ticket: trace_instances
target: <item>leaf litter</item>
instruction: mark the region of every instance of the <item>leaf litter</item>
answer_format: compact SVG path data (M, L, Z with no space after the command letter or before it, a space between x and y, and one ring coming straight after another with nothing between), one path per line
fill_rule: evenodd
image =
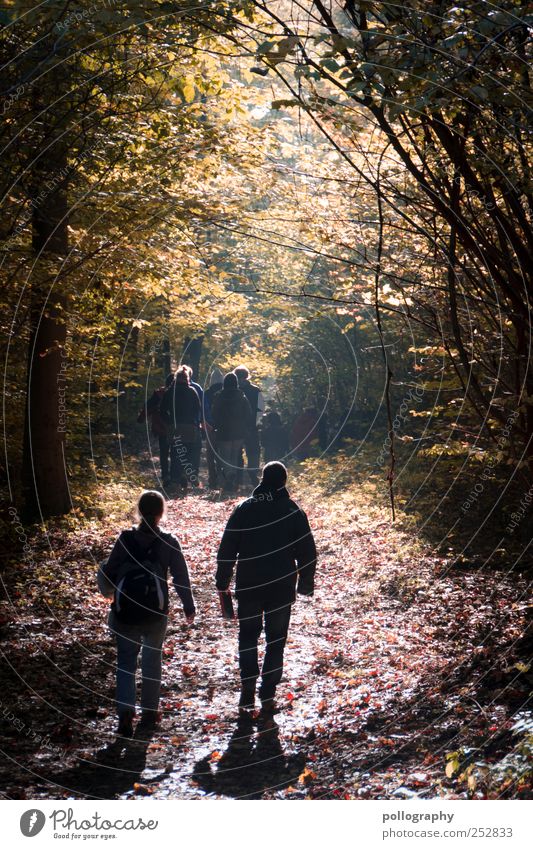
M95 561L107 554L121 526L115 520L88 522L67 534L60 528L32 536L32 564L9 563L4 574L5 595L1 608L2 686L0 724L3 745L2 784L6 798L178 798L347 799L528 797L532 771L507 769L523 744L513 730L517 717L523 717L533 677L523 652L530 644L526 576L501 570L459 570L423 545L411 529L390 525L367 491L334 493L322 498L316 489L301 487L298 496L314 528L320 557L314 599L300 599L294 607L286 652L284 677L277 694L279 712L267 723L255 714L238 720L237 625L221 620L214 583L216 549L233 502L200 495L169 502L166 527L178 534L188 562L198 608L196 625L187 628L175 596L163 655L162 724L152 735L138 730L131 742L117 740L113 701L115 652L106 627L107 602L98 595L94 582Z

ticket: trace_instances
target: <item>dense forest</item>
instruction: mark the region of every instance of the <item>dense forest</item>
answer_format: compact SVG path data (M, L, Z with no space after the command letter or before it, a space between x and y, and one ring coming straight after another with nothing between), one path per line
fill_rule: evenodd
M2 73L0 88L0 283L3 365L2 599L0 613L4 713L1 717L4 798L164 796L283 798L526 798L531 791L531 604L533 469L531 77L533 13L522 1L405 0L401 5L370 0L206 0L47 1L6 0L0 10ZM154 435L137 417L154 391L183 363L201 385L243 363L290 435L303 410L316 411L305 453L292 443L284 456L294 490L309 516L319 551L316 601L296 614L286 661L285 720L246 754L248 768L238 779L225 681L234 646L229 625L215 659L219 621L213 580L217 545L235 500L206 483L182 500L167 492L168 521L181 540L205 612L207 643L177 624L167 655L183 693L166 692L164 735L111 777L93 750L103 746L112 721L112 657L94 576L143 488L163 489ZM5 707L28 729L34 721L51 737L49 747L15 731ZM199 684L202 664L212 664L212 676Z

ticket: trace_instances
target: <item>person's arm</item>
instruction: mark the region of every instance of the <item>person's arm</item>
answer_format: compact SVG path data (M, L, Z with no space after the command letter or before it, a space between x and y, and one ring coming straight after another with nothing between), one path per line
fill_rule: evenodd
M173 389L168 387L163 394L159 409L160 414L163 420L168 424L171 422L171 407L173 396Z
M217 556L216 589L223 591L228 591L232 578L234 568L240 548L241 530L239 521L238 508L236 508L228 520L218 551Z
M313 595L314 591L314 580L316 568L317 556L316 548L313 536L306 514L300 509L296 515L296 539L294 547L298 573L298 579L297 590L298 594L309 596Z
M249 430L254 427L256 419L249 402L245 395L243 393L241 401L242 412L243 418L246 424L246 429Z
M121 566L126 557L127 553L124 543L124 532L122 532L117 539L109 556L105 564L101 569L107 580L114 585L116 585L118 573Z
M210 395L208 391L203 393L202 404L202 422L210 424L211 422L211 412L210 408L211 406L210 399Z
M182 603L184 612L188 622L192 622L196 611L187 564L179 543L175 535L171 535L167 544L171 546L169 567L173 582L174 587Z
M257 414L263 414L265 410L265 403L263 393L259 390L257 401Z
M191 385L190 389L191 388L194 393L195 397L193 401L193 414L194 420L196 424L201 425L202 417L202 403L203 393L200 386L194 385L196 386Z
M124 549L119 542L120 536L115 543L111 553L106 559L99 563L97 573L97 586L101 593L105 598L110 599L114 596L115 589L118 582L118 574L124 555Z
M211 408L211 420L212 426L217 430L219 426L219 418L220 402L219 393L217 393L212 401Z

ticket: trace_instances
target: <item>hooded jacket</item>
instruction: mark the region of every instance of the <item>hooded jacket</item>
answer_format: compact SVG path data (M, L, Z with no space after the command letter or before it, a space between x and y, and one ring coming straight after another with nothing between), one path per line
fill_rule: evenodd
M218 550L217 561L216 585L219 590L226 590L230 584L236 562L236 596L258 595L261 599L275 602L281 605L294 602L296 594L313 595L317 554L314 540L306 515L290 497L286 488L272 489L260 484L253 492L252 496L237 506L229 519Z

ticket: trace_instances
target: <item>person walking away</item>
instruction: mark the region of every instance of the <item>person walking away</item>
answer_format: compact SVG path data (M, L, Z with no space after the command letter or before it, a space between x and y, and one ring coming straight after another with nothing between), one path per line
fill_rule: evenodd
M245 440L251 426L252 418L252 412L248 401L243 393L239 390L237 378L234 373L227 373L223 380L223 389L215 396L212 409L212 418L215 430L216 448L222 469L223 487L228 492L234 491L237 487L239 467L239 460Z
M186 366L189 372L190 384L197 394L200 402L200 410L197 423L198 425L198 437L192 451L191 461L193 468L193 473L191 477L191 481L195 487L200 485L199 471L201 459L201 454L203 434L203 422L202 415L204 391L201 385L193 380L194 372L191 366Z
M223 374L218 368L214 368L210 376L209 388L204 392L203 399L203 422L206 439L206 457L208 472L208 486L212 489L217 488L218 478L218 462L215 439L215 432L212 414L212 408L216 394L222 390L223 386Z
M182 604L187 623L191 626L195 617L195 607L187 565L177 538L172 534L161 531L159 525L164 515L165 503L163 496L157 491L145 491L140 496L137 506L138 526L120 533L107 561L101 569L105 588L111 588L113 599L108 619L109 628L115 638L117 648L116 703L118 718L118 735L131 738L136 710L136 669L138 656L141 651L141 726L154 728L160 718L158 711L160 694L162 663L162 647L167 627L169 605L168 590L168 572L172 575L173 584Z
M236 563L236 595L238 606L239 634L239 659L241 682L240 708L244 710L253 709L257 679L259 675L258 654L258 639L264 627L266 646L259 693L263 714L275 712L274 700L276 689L282 677L284 653L292 606L297 594L313 596L317 555L314 539L305 513L290 497L286 488L287 470L281 462L271 462L264 466L260 485L254 490L253 495L236 507L228 521L219 548L217 558L216 586L219 591L228 592Z
M161 413L173 428L170 453L170 476L172 482L179 484L183 492L186 492L188 483L196 484L198 479L194 467L194 451L199 437L200 403L197 393L190 385L190 378L187 366L181 366L177 369L172 385L166 390L161 405Z
M265 463L275 460L283 460L289 452L289 444L287 430L282 423L279 413L273 411L269 411L264 415L260 429L260 440Z
M264 412L265 406L263 395L259 387L250 382L250 374L248 368L242 365L234 369L234 372L237 376L239 383L239 387L246 397L250 405L252 411L253 417L252 425L246 437L244 446L247 460L247 468L248 476L252 485L256 486L259 480L260 450L259 434L257 424Z
M169 482L169 452L170 448L169 433L169 427L168 423L162 415L160 410L161 404L165 391L172 383L174 379L174 375L172 373L166 376L165 384L154 391L143 407L137 418L137 423L144 423L148 420L150 421L152 434L158 439L160 466L163 485L167 486Z

